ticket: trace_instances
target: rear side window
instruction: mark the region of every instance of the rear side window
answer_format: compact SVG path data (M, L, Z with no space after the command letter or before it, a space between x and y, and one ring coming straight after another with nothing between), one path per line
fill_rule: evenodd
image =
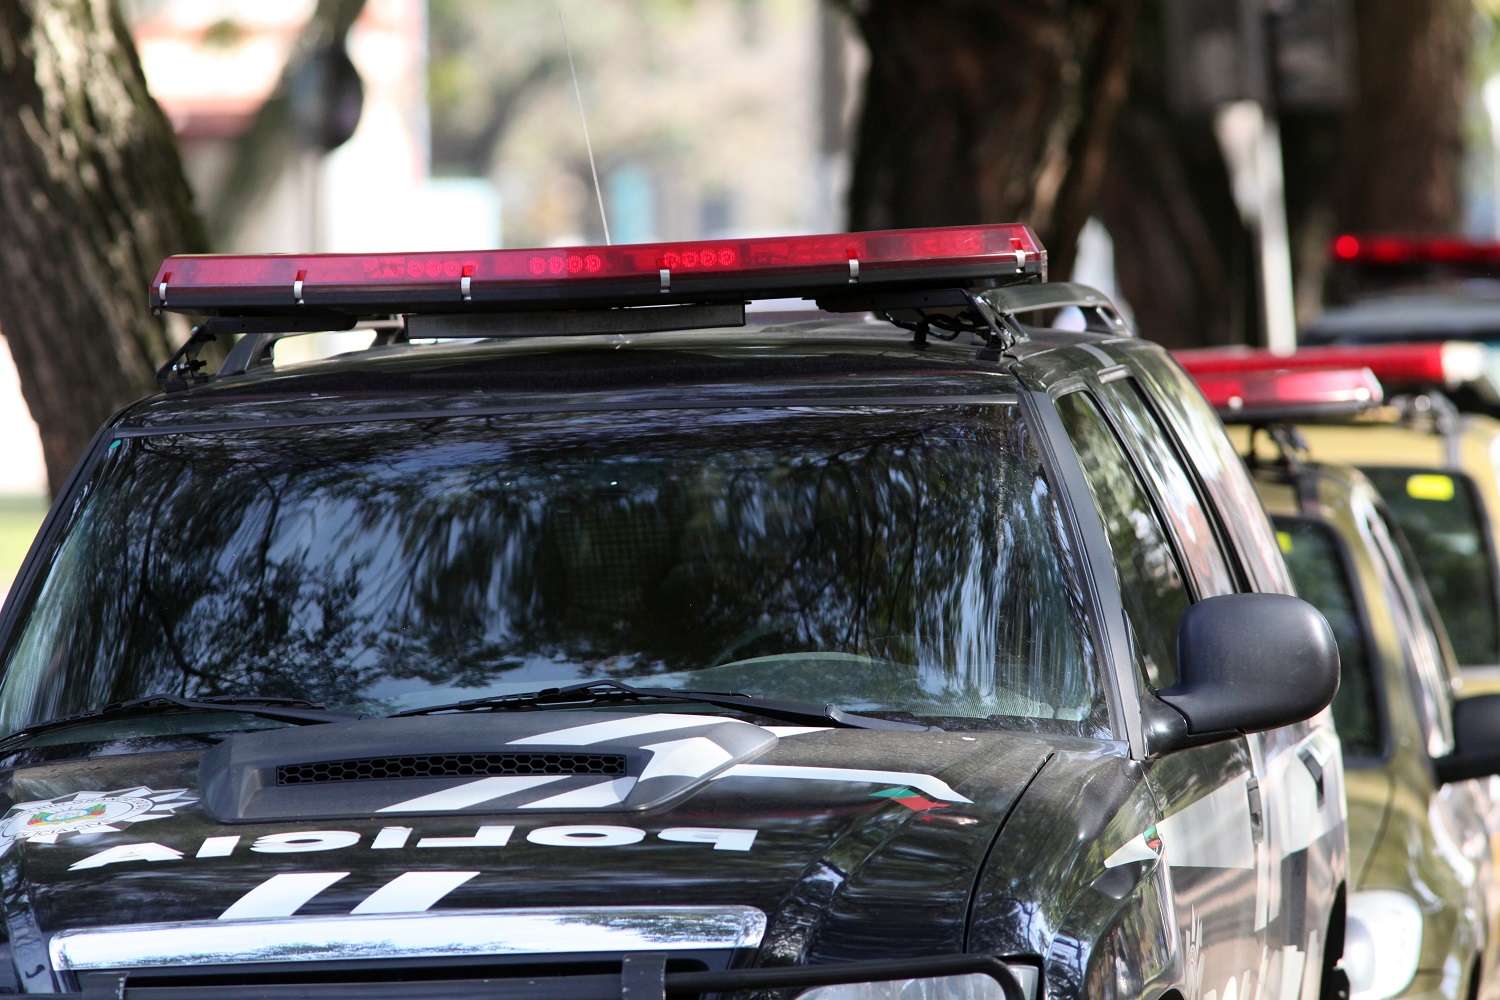
M1152 688L1165 688L1176 681L1176 634L1179 621L1191 602L1184 577L1169 543L1166 528L1159 519L1143 483L1137 477L1124 450L1093 401L1084 392L1075 392L1057 400L1058 409L1079 457L1096 506L1108 535L1137 657Z
M1299 595L1317 608L1329 622L1337 643L1341 665L1340 682L1332 704L1334 719L1346 755L1356 757L1379 757L1384 739L1365 630L1341 542L1326 524L1315 519L1277 516L1273 519L1280 545Z
M1500 628L1497 624L1495 577L1480 504L1473 482L1466 476L1421 469L1375 467L1362 469L1381 494L1399 527L1406 534L1461 665L1478 666L1500 664Z

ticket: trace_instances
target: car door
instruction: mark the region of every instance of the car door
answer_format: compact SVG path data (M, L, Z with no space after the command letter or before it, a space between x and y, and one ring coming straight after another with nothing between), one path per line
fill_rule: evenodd
M1163 815L1157 830L1170 877L1176 927L1171 928L1185 984L1192 995L1247 996L1265 979L1262 966L1268 942L1261 898L1270 887L1260 789L1264 755L1252 740L1241 737L1173 753L1148 762L1147 775ZM1140 686L1152 689L1170 686L1176 678L1176 628L1191 601L1212 592L1231 592L1233 578L1223 554L1211 555L1217 544L1205 513L1187 497L1173 496L1174 515L1165 517L1148 484L1147 465L1161 465L1161 443L1133 462L1117 424L1108 419L1100 391L1081 390L1057 398L1058 411L1076 451L1109 541ZM1169 523L1182 524L1203 563L1189 573ZM1261 991L1268 998L1288 995L1272 990Z

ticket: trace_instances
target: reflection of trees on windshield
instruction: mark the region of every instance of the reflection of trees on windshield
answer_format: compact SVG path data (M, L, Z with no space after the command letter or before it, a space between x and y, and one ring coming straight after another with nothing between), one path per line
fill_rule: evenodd
M340 706L366 703L373 685L479 688L510 677L545 684L598 676L639 677L809 652L850 654L901 668L863 671L861 696L873 707L979 715L995 713L1080 719L1097 710L1098 696L1086 673L1082 613L1057 511L1019 421L994 408L887 411L691 411L357 423L232 436L180 434L124 441L109 456L34 609L5 687L5 720L12 724L159 689L194 695L250 693L304 697ZM768 671L743 665L733 677L756 693L776 694Z

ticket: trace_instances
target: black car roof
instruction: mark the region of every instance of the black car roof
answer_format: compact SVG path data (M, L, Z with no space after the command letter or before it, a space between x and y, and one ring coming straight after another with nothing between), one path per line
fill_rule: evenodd
M872 318L827 317L792 323L618 337L544 337L379 347L281 367L266 366L147 399L122 415L120 426L139 429L272 420L297 422L337 413L350 415L414 409L456 412L503 403L521 406L576 401L580 395L612 396L637 406L653 398L702 394L715 396L836 397L956 396L1018 391L1018 374L1041 387L1072 374L1102 367L1099 354L1058 350L1083 344L1103 345L1114 339L1105 334L1039 330L991 361L966 337L914 346L911 332Z

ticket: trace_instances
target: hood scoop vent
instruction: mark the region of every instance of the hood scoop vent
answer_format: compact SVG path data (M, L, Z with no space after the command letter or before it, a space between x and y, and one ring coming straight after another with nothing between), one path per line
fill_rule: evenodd
M778 737L762 727L730 718L699 714L558 711L397 717L236 734L204 754L199 764L203 806L220 823L337 818L378 818L428 814L526 815L556 811L647 810L683 797L775 746Z
M622 754L551 753L449 753L374 757L282 765L276 768L275 783L280 786L369 780L487 776L586 775L620 776L626 774L626 757Z

